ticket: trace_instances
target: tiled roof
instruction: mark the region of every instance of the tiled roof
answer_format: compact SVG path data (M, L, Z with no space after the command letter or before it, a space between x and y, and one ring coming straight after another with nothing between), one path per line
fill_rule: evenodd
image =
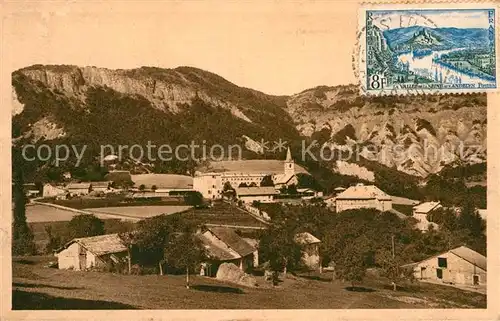
M460 246L460 247L450 250L450 252L475 265L486 271L487 269L487 261L486 257L475 251L469 248L464 246Z
M392 200L390 196L384 192L374 185L355 185L357 186L352 186L348 188L344 191L338 194L336 197L337 200L348 199L369 199L388 200Z
M273 187L271 186L266 186L264 187L241 187L235 188L235 191L238 196L245 196L276 195L280 193Z
M82 238L76 238L69 242L62 248L56 252L59 252L66 248L70 245L76 242L95 255L100 256L105 254L116 253L127 251L127 248L123 242L117 234L108 234L104 235Z
M284 174L278 174L274 176L274 184L285 184L291 180L295 175L296 174L286 174L282 173Z
M108 181L98 181L94 182L91 182L92 187L108 187L110 182Z
M456 248L440 254L427 258L419 262L411 263L402 266L407 267L413 266L430 259L438 257L446 253L452 253L463 259L468 262L473 264L486 271L487 269L487 258L481 254L465 246L461 246Z
M254 252L257 249L249 244L242 238L231 229L220 227L210 227L208 230L212 233L219 239L226 244L240 255L243 257L248 255Z
M221 260L221 261L232 260L237 259L242 257L236 252L227 247L222 241L215 241L211 239L208 235L202 234L197 234L198 239L199 238L207 252L208 256L214 259Z
M414 212L419 213L428 213L433 210L441 207L440 203L438 202L425 202L413 207Z
M82 183L69 183L66 187L66 189L86 189L90 188L90 183L86 182Z
M302 232L304 233L300 233L296 234L294 238L296 242L302 245L306 244L310 244L319 243L322 242L317 238L311 234L307 232Z

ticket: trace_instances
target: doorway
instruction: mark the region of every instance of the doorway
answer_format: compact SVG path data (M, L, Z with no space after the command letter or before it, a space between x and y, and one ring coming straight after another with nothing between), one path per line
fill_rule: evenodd
M426 267L421 267L420 276L421 279L425 279L426 275Z
M479 275L473 275L473 285L479 285Z

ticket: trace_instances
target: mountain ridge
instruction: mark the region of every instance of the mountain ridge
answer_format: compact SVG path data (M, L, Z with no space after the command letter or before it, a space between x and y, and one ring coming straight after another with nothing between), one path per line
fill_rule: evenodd
M382 33L390 48L394 52L398 52L417 49L429 49L440 50L473 47L483 47L487 46L489 42L488 37L488 30L483 28L461 28L445 27L435 28L424 26L412 26L410 27L398 28L386 30ZM424 41L418 42L415 41L420 33L422 38L433 39L433 41Z
M453 150L459 142L467 141L481 146L480 161L485 161L486 145L486 96L481 94L413 97L365 97L360 95L355 85L317 86L289 96L277 96L238 86L213 73L196 68L183 66L172 69L152 67L113 70L104 68L63 65L34 65L13 72L13 137L15 143L53 141L124 143L144 143L148 140L182 142L193 140L227 144L242 143L247 149L246 157L277 157L277 155L262 156L262 147L257 144L260 140L274 141L280 138L296 144L299 140L320 138L322 145L335 149L375 146L388 155L387 159L377 162L389 168L418 177L425 177L456 161L456 155ZM396 144L417 146L416 154L404 161L394 161L395 155L389 150ZM444 150L444 156L431 164L424 159L421 150L424 141ZM338 170L333 162L330 169ZM457 118L457 125L449 121ZM404 154L412 154L406 149Z

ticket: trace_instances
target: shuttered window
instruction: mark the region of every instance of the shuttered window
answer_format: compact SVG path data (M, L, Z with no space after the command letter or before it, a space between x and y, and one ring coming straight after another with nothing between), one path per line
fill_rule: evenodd
M438 258L438 266L442 268L447 268L447 258Z

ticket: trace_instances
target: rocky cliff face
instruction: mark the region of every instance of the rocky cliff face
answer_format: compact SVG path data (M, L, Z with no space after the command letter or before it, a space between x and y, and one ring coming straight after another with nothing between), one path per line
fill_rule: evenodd
M251 107L239 104L230 97L224 96L221 92L213 91L214 87L238 87L218 76L195 68L183 67L172 69L164 69L143 67L139 69L129 70L112 70L104 68L68 66L32 66L18 71L33 80L39 81L51 89L58 91L75 98L84 98L87 88L97 86L110 88L120 93L132 95L139 95L149 100L156 108L175 113L179 112L183 105L191 103L193 99L199 98L210 105L225 108L231 111L233 115L248 122L253 121L244 114L244 109ZM262 93L260 97L266 97Z
M314 137L318 132L326 133L326 138L322 143L330 148L344 150L356 148L361 156L406 173L423 177L439 171L444 165L462 160L469 163L486 161L486 95L365 98L359 95L356 86L318 87L287 97L270 96L250 89L238 87L219 76L196 68L184 67L165 69L145 67L131 70L111 70L103 68L68 66L46 66L36 65L13 72L13 134L16 139L20 137L49 140L75 136L83 137L92 136L96 141L133 134L130 139L147 139L152 135L170 134L170 139L187 138L208 138L220 143L240 139L247 149L257 154L264 153L259 141L263 138L269 141L280 138L300 139L299 133L306 137ZM351 175L357 168L344 163L332 162L332 167ZM360 167L360 177L371 180L373 175ZM104 132L108 124L113 124L115 128ZM346 160L355 164L356 159Z
M486 161L486 124L487 120L485 95L456 95L405 97L365 98L359 96L354 86L345 86L341 87L320 87L308 90L290 97L287 102L287 109L296 121L298 130L305 136L310 136L319 131L327 129L330 133L330 138L324 144L340 149L348 146L352 149L358 145L360 155L376 160L382 164L416 176L426 176L431 173L436 173L445 165L455 162L476 163Z

